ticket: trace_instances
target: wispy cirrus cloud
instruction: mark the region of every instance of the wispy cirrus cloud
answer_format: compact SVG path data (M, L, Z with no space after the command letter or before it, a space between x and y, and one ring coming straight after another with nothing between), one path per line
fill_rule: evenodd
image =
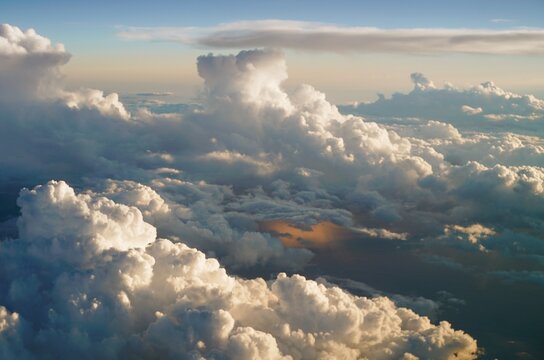
M350 27L311 22L278 20L258 20L226 23L208 27L125 27L118 30L117 35L123 39L132 40L170 41L208 48L226 48L230 49L260 47L286 48L309 51L426 54L449 53L492 54L544 54L544 28L514 28L502 30L458 28L409 28L389 29L370 27Z
M503 18L494 18L490 20L490 21L494 23L510 23L514 21L513 19Z

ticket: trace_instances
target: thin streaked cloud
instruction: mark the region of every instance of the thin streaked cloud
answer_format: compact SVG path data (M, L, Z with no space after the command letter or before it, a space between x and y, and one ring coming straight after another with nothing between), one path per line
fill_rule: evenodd
M489 20L494 23L511 23L515 21L513 19L503 18L496 18Z
M133 27L119 28L117 35L126 40L171 41L206 48L233 49L255 47L285 48L309 51L340 52L386 53L426 54L451 53L510 55L544 54L544 28L515 28L503 30L459 28L408 28L390 29L371 27L347 27L321 23L279 20L260 20L225 23L210 27Z

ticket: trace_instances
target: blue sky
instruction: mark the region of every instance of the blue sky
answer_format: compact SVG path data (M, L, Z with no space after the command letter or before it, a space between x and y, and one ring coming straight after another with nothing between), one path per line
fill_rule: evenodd
M0 6L2 17L25 26L46 26L52 29L64 29L71 26L84 24L101 26L124 25L154 26L159 25L211 25L216 23L246 19L281 18L330 22L347 25L362 25L385 27L410 27L414 26L435 27L481 27L500 26L505 24L491 24L489 20L498 18L511 19L516 26L542 26L543 20L544 2L537 0L503 1L484 0L476 1L459 0L454 2L421 0L411 1L387 0L383 1L311 1L307 0L295 1L284 0L274 1L172 1L135 2L123 0L114 2L101 0L91 1L64 1L60 0L46 2L35 0L25 1L23 6L20 1L5 1Z
M115 26L209 26L224 22L274 18L324 22L350 26L372 26L384 28L413 27L440 27L503 28L515 26L540 27L544 26L544 2L539 0L501 1L486 0L472 1L462 0L453 2L421 0L411 1L388 0L380 1L338 1L306 0L294 1L290 0L268 1L194 1L167 0L148 2L138 2L123 0L113 2L104 0L82 1L55 0L46 2L37 0L21 1L4 1L0 5L0 20L22 27L34 27L52 38L60 39L74 51L79 50L80 46L89 46L98 41L103 44L114 43L119 47L118 41L112 41ZM492 22L493 18L511 20L507 22Z

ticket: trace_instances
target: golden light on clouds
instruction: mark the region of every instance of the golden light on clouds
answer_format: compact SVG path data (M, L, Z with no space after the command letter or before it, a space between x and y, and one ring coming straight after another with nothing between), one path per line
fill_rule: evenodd
M350 236L351 232L347 229L327 221L324 221L314 225L307 229L300 228L293 224L282 220L277 220L273 221L264 221L260 223L260 231L268 232L274 235L281 240L284 246L291 248L304 248L327 247L332 246L340 240L346 239Z

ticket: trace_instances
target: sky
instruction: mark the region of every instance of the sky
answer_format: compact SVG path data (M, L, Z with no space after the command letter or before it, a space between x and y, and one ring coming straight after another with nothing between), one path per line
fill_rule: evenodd
M335 359L409 360L544 359L542 338L544 283L544 33L542 1L481 1L396 1L152 2L2 1L0 5L0 359L275 359L280 360Z
M124 27L207 27L230 22L246 20L280 19L317 22L346 26L365 26L383 28L464 28L481 29L542 28L544 6L541 1L498 2L494 1L461 1L455 2L417 1L343 1L332 3L324 1L295 1L261 2L244 1L203 3L199 1L160 1L155 3L119 1L114 3L103 1L56 1L52 4L39 1L3 1L0 7L3 21L34 28L56 41L65 44L75 56L65 69L69 85L95 87L123 93L132 93L151 90L174 92L185 99L190 99L201 82L195 72L195 57L202 52L219 50L158 41L138 43L121 39L115 35ZM342 103L375 99L377 93L390 94L398 89L408 90L410 86L409 73L423 70L437 82L454 81L460 84L477 84L492 79L503 86L521 93L544 95L544 90L541 86L544 76L539 57L523 55L492 57L484 55L418 55L371 53L339 54L334 52L316 53L292 49L287 51L291 72L290 83L310 82L325 92L334 103Z

